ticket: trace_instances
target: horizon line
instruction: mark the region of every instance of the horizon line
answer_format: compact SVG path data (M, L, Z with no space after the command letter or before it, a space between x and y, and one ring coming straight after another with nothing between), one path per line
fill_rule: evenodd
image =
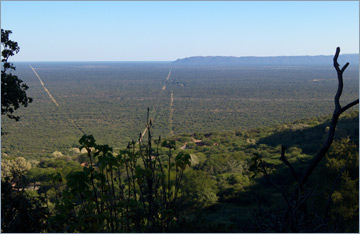
M306 57L327 56L335 56L332 54L328 54L330 55L286 55L266 56L234 56L228 55L230 56L222 55L196 55L180 58L178 58L174 60L29 60L9 61L12 62L165 62L173 62L179 59L182 59L194 57L222 57L243 58L250 58L248 57L257 58L266 58L287 57ZM360 53L344 53L341 55L360 55Z
M20 62L162 62L166 63L167 62L173 62L173 60L169 61L153 60L127 60L129 61L123 60L46 60L48 61L42 60L24 60L20 61L8 61L13 63Z

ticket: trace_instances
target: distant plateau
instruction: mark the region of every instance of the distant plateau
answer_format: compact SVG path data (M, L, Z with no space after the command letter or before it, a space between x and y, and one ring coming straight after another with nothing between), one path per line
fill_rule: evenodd
M181 65L233 65L256 66L296 66L307 65L305 66L314 65L328 65L333 63L333 55L320 55L316 56L285 56L263 57L248 56L246 57L222 56L197 56L189 57L178 59L171 63ZM348 62L353 65L359 65L359 54L342 54L340 59L339 57L339 63L344 63Z

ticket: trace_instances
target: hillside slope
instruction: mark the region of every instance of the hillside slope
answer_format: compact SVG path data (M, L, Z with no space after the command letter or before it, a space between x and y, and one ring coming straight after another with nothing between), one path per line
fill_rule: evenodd
M272 179L286 193L290 193L294 181L288 169L280 159L281 145L287 146L286 157L298 174L303 170L326 138L330 116L323 116L265 128L204 133L185 134L165 139L174 147L173 155L177 155L175 161L179 160L178 156L190 155L191 165L185 169L180 186L180 193L176 205L177 212L171 232L258 232L275 231L265 229L257 219L259 214L268 214L279 215L286 205L281 193L253 166L257 158L263 160L268 168ZM338 123L334 142L327 157L321 163L312 176L311 183L307 184L307 189L316 189L316 196L311 196L309 212L320 213L324 211L329 192L341 170L345 170L343 177L338 181L329 214L332 222L336 222L338 216L342 221L340 232L356 232L358 228L358 156L359 134L359 111L350 111L343 114ZM47 197L50 210L50 223L57 232L64 232L59 222L66 226L79 223L75 219L69 220L63 218L64 213L58 206L58 190L65 194L66 187L75 186L87 178L91 178L88 174L89 158L87 153L78 151L69 155L55 154L36 163L22 159L21 165L12 157L2 157L2 177L11 176L11 166L23 171L29 183L27 190L33 197ZM115 170L119 180L115 180L114 194L119 194L117 181L132 181L125 176L128 167ZM165 148L156 153L159 160L170 163L169 151L166 143ZM102 155L97 157L94 164L100 167L106 158ZM113 151L117 158L126 151ZM85 184L90 196L93 189ZM87 175L80 180L77 176L83 173ZM84 207L93 211L96 206ZM122 204L123 200L119 199L113 201ZM120 156L120 165L124 166L124 162ZM71 178L76 178L76 183L71 183ZM111 149L107 146L101 146L101 149ZM136 166L137 173L141 172L140 167ZM154 143L153 152L157 151L157 147ZM329 229L321 229L323 233ZM141 174L134 174L138 178ZM58 184L54 184L55 177Z

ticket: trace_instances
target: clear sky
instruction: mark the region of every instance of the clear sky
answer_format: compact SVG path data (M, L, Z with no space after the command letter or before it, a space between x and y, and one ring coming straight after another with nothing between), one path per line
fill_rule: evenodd
M310 2L297 1L259 2L232 1L222 2L205 1L193 2L187 1L163 2L88 1L29 2L21 1L1 1L1 28L13 30L11 38L19 43L20 53L13 57L11 61L169 61L192 56L268 56L291 55L327 55L334 54L336 46L340 46L343 53L359 53L359 1L328 1Z

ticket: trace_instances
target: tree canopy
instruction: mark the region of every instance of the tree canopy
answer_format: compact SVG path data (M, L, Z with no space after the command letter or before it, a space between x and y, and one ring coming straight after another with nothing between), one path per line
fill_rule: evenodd
M1 44L3 49L2 54L1 87L1 115L5 115L11 119L18 121L21 118L13 113L13 112L21 106L27 107L28 104L32 102L32 98L27 97L26 91L28 87L22 80L12 73L16 69L13 63L9 62L8 59L12 56L19 52L20 48L17 43L9 39L9 35L13 32L9 30L5 30L1 29Z

